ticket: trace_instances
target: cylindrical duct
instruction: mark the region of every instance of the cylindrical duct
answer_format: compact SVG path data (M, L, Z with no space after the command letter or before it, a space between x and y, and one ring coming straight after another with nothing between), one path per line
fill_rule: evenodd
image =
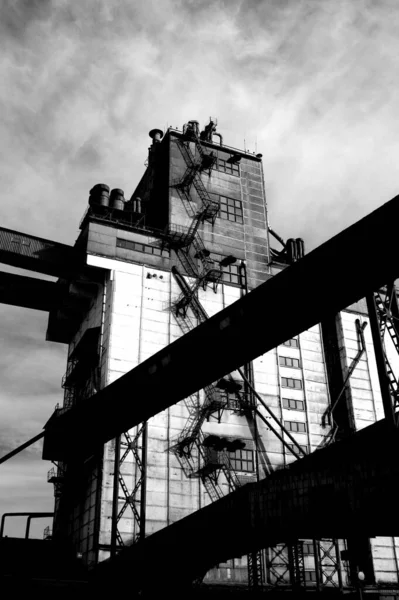
M159 143L161 140L163 136L163 131L159 129L152 129L149 133L149 135L152 139L153 140L153 144Z
M138 213L141 213L141 204L142 202L140 197L137 197L134 202L134 211Z
M188 122L188 129L189 129L197 136L199 136L200 131L199 130L199 122L195 120L192 120Z
M111 191L110 198L110 206L114 209L120 210L124 210L125 199L124 198L124 191L116 188Z
M305 254L305 246L304 241L302 238L298 238L296 239L297 255L297 259L303 258Z
M98 205L103 206L108 206L109 204L110 188L105 184L100 184L95 185L90 191L89 200L89 205L92 206Z
M286 244L288 263L290 264L294 263L297 259L297 248L296 244L295 239L291 238L289 239L288 239Z

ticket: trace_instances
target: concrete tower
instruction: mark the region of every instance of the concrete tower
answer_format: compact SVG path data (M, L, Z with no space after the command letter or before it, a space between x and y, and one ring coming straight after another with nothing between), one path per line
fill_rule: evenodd
M291 239L280 251L270 249L266 202L261 156L226 146L213 120L200 132L197 121L189 121L181 130L152 130L147 169L130 200L125 200L123 191L98 184L90 192L89 207L81 223L81 233L76 243L95 277L76 283L86 291L84 308L75 314L61 309L49 315L48 339L69 344L68 365L63 381L65 396L63 411L94 394L203 321L241 297L303 255L303 241ZM365 304L361 302L264 355L107 444L85 462L59 463L48 479L55 485L56 509L54 535L71 538L88 566L110 557L119 547L154 533L250 481L262 477L293 460L384 416L376 366ZM367 540L293 540L249 557L239 557L207 573L204 582L245 586L256 571L267 585L344 588L353 584L355 569L364 571L367 583L398 581L395 538ZM131 390L131 403L146 403L146 397ZM357 563L350 562L348 550L356 546ZM295 310L295 290L286 290L292 297L292 310ZM270 409L277 418L279 426L272 420Z

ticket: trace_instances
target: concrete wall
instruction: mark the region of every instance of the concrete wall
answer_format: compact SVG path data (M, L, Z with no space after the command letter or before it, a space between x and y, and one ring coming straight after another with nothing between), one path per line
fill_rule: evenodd
M68 521L68 533L74 542L77 551L82 553L85 561L89 565L97 562L97 540L99 501L99 484L101 477L101 463L97 460L90 460L79 474L80 485L78 489L73 482L75 488L71 494L72 499L65 508ZM70 356L87 330L96 327L103 328L103 318L106 307L106 288L98 284L98 291L82 320L78 329L73 337L69 346L68 356ZM54 531L62 525L56 520L64 521L65 517L58 511L63 510L62 501L57 503ZM104 373L104 356L101 356L100 370ZM67 472L76 468L67 464ZM65 394L65 402L68 398L68 390ZM76 476L72 472L72 479ZM66 468L61 464L61 469Z
M200 227L200 234L206 246L211 252L225 256L232 254L239 259L246 259L249 287L253 288L266 280L270 273L269 262L269 247L266 214L266 202L261 161L255 157L244 154L240 162L239 175L233 175L214 169L200 173L201 179L211 198L217 202L221 196L242 202L244 224L226 220L218 216L214 225L206 222ZM188 227L192 221L192 217L199 205L199 200L193 185L190 191L190 195L193 201L191 205L182 199L173 184L170 190L170 219L171 223ZM177 143L176 137L170 136L170 180L172 184L181 181L186 169L186 164ZM216 157L228 160L233 153L216 146L209 146L208 151L213 151ZM190 147L193 154L195 154L195 145L191 142Z
M342 337L341 338L341 354L343 358L344 373L346 373L359 349L355 320L359 319L361 324L367 323L364 333L366 347L366 351L363 355L349 380L348 391L351 402L355 430L359 430L383 418L384 414L378 375L370 327L368 318L364 314L342 311L340 315ZM371 540L372 554L376 583L399 583L398 574L397 550L398 538L378 537ZM399 358L387 332L384 340L391 365L396 373L399 365Z

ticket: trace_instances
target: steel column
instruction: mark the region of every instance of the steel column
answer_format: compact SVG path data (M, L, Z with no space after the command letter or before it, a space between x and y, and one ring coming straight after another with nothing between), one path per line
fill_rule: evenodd
M146 499L147 477L147 456L148 434L148 426L147 422L143 424L142 437L142 457L141 455L142 465L141 467L142 471L142 480L140 494L140 524L139 539L140 541L144 540L146 532Z
M114 468L113 489L112 519L111 538L111 558L114 558L116 555L117 543L117 524L119 500L119 475L120 453L120 435L115 440Z
M374 295L371 292L366 295L367 306L373 342L376 361L378 373L382 399L386 421L393 426L396 426L396 422L394 413L392 397L391 396L388 376L386 368L385 354L383 344L381 337L375 301Z

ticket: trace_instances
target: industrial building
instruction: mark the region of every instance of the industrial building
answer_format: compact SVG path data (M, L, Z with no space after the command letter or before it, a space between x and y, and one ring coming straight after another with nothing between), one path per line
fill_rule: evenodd
M39 283L7 274L7 289L0 301L14 303L27 287L39 286L35 307L28 299L24 305L49 311L47 339L68 345L68 361L62 382L64 402L46 424L43 457L55 463L47 476L56 496L52 540L70 542L89 570L114 561L124 548L140 542L236 491L271 477L296 461L309 461L313 452L332 447L387 416L381 380L381 354L376 347L377 326L393 412L396 408L399 336L397 293L392 281L338 312L325 313L321 321L229 372L225 372L182 400L174 396L173 384L156 392L170 399L163 408L126 431L116 430L107 443L84 447L78 424L61 434L56 423L67 423L74 410L91 406L88 399L99 396L109 385L108 405L110 429L115 418L123 419L120 409L121 398L112 384L189 332L305 258L304 242L301 238L281 239L269 225L261 155L227 146L213 119L201 130L197 121L189 121L182 129L152 130L146 171L130 198L103 183L93 186L74 248L37 245L33 254L34 237L4 230L1 259L13 265L12 252L19 254L14 264L35 270L35 261L47 262L43 272L60 276L58 284ZM202 591L255 589L272 593L357 593L382 598L399 597L399 537L371 537L361 532L356 537L286 536L245 553L215 564L193 582ZM123 400L131 413L142 410L154 395L150 387L129 387ZM272 319L284 329L288 309L295 316L298 289L287 287ZM208 367L205 354L200 362L192 349L193 370L217 369L213 357ZM93 410L87 437L96 435L100 420ZM211 358L212 335L200 342ZM313 293L315 303L322 303L316 284ZM165 353L162 364L167 367L170 359Z

